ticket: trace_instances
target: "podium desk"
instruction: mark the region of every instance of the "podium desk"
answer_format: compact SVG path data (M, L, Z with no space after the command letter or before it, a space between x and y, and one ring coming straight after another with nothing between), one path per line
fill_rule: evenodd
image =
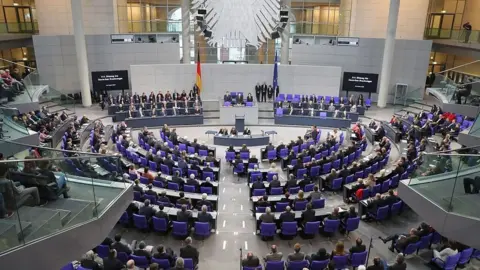
M351 125L351 119L335 118L328 117L324 118L307 116L295 115L285 115L283 116L275 116L275 124L282 125L310 126L316 125L316 126L320 127L343 128L349 128Z
M241 106L229 107L220 106L220 125L227 125L231 126L235 125L236 116L245 116L245 126L252 125L258 125L259 121L258 120L258 106L248 107Z
M218 135L214 136L214 145L227 146L241 146L245 144L247 146L261 146L268 145L269 141L269 136L265 135L254 135L256 134L249 136L251 135L243 136L245 135L233 136L220 136Z
M178 115L176 116L167 116L151 117L147 117L131 118L125 119L127 126L133 128L141 128L145 126L148 127L155 127L162 126L165 124L173 126L186 125L203 125L203 115Z

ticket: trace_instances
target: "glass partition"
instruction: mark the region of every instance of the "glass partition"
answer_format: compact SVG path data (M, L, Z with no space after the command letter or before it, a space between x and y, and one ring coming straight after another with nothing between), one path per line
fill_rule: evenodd
M30 130L24 125L23 120L18 118L19 112L17 109L13 108L0 107L0 139L8 141L14 140L28 135L35 132Z
M90 220L98 218L108 206L112 202L124 191L127 186L122 180L122 169L119 156L103 156L84 153L61 151L45 148L39 148L43 158L36 159L30 156L22 160L0 160L0 185L1 203L4 207L0 207L0 252L19 246Z
M476 154L458 154L452 151L444 153L432 153L422 155L422 163L418 167L409 182L409 186L438 206L446 211L477 218L480 218L480 202L478 199L478 194L480 186L480 155ZM469 149L461 149L464 151Z

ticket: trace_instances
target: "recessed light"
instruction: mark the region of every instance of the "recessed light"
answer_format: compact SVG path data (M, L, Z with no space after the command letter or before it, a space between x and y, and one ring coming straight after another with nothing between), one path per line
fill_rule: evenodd
M14 6L19 6L19 4L17 3L13 3Z
M441 13L446 13L447 11L446 10L442 10Z
M25 61L28 59L25 57L22 59Z
M438 63L434 61L433 64L436 65Z

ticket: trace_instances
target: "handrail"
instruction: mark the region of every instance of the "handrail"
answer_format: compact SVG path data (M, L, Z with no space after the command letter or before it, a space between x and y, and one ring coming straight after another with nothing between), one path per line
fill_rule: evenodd
M34 70L36 70L36 68L35 68L21 64L15 62L2 58L0 58L0 60L2 60L9 63L20 66Z
M429 152L424 152L424 155L436 155L443 154L455 151L463 150L467 150L476 148L480 148L480 145L474 145L476 146L471 146L457 149L453 149L442 151L433 152L427 153ZM464 155L472 156L476 154L474 154L466 154ZM459 154L459 155L463 155L464 154Z
M465 66L478 62L480 62L480 60L477 60L461 65L448 69L435 73L438 74L442 74L442 73L457 69L457 68Z
M78 151L65 150L48 147L41 146L35 145L31 145L22 143L15 141L9 141L2 139L0 139L0 142L7 142L13 144L24 146L41 149L51 151L66 153L78 154L82 154L94 156L108 157L108 155L104 155L99 153L86 152Z
M77 156L73 156L71 157L67 157L59 158L61 157L55 158L42 158L22 159L8 159L0 160L0 165L1 163L20 162L38 161L53 160L57 160L74 159L78 159L93 158L95 157ZM112 155L100 155L102 159L103 158L116 158L120 159L121 157L122 156Z

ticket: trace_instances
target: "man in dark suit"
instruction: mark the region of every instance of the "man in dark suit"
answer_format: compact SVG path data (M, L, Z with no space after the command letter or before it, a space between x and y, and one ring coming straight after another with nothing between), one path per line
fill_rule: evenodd
M155 214L155 210L150 204L150 200L146 199L144 202L144 204L141 208L140 206L139 213L140 215L144 215L148 221L150 221L152 216Z
M135 180L135 185L133 187L133 191L135 192L139 192L143 197L144 192L143 188L138 184L140 183L138 179Z
M179 172L177 170L172 178L171 182L178 184L180 189L183 189L183 186L185 182L184 181L180 176Z
M261 93L261 100L262 102L266 102L267 89L268 89L267 85L265 82L262 86Z
M141 256L146 257L149 261L151 258L151 252L147 251L146 248L146 244L142 241L141 240L138 246L138 249L137 249L132 253L136 256Z
M265 189L265 185L263 183L261 178L259 177L258 176L256 180L252 185L252 189Z
M418 231L414 228L412 228L407 236L407 234L396 234L389 236L386 238L378 237L385 243L391 241L391 245L389 248L393 253L394 251L395 245L399 250L403 250L409 244L418 242L421 239L416 235Z
M152 184L150 184L147 186L148 188L147 192L146 190L145 193L147 195L154 196L157 200L158 198L158 194L154 191L152 190L153 188Z
M262 101L260 99L260 97L262 89L262 87L258 82L256 86L255 87L255 91L257 103L258 102Z
M183 259L187 258L192 259L195 266L198 264L199 258L199 253L197 249L195 247L191 246L192 242L192 238L191 237L187 237L185 240L185 244L186 246L182 248L180 248L180 257L185 258Z
M318 135L318 131L316 126L313 126L312 128L311 137L313 140L317 140L316 139Z
M349 253L350 251L350 254L356 253L360 253L366 251L366 247L363 243L362 239L360 237L356 239L356 245L350 248Z
M196 209L201 210L203 205L207 206L207 209L212 209L212 203L208 200L207 199L208 195L205 193L203 193L201 198L202 199L198 201L196 205Z
M115 249L110 249L109 254L107 258L103 258L103 269L106 270L119 270L123 269L125 265L118 259L117 258L117 253Z
M198 214L198 222L202 222L209 223L211 228L214 223L214 220L211 214L207 212L208 210L207 206L205 205L204 204L201 208L201 212L199 213Z
M164 161L164 165L168 166L168 167L171 173L173 170L173 168L175 163L172 159L172 156L170 155L168 155L166 159Z
M264 195L257 201L256 206L259 207L269 207L270 205L270 203L268 201L268 195Z
M171 203L169 198L167 197L166 192L164 189L162 192L161 190L160 196L159 196L157 201L159 202L166 203Z
M231 96L229 92L227 91L225 95L224 96L224 102L231 102L232 98L231 100Z
M167 224L169 223L169 218L168 214L163 211L164 210L164 206L163 205L159 205L159 212L158 210L155 214L155 217L160 218L162 218L166 220Z
M191 205L191 200L186 198L185 199L185 195L184 192L180 192L179 195L179 199L177 199L176 203L182 205L192 206Z
M271 208L269 207L267 207L265 211L265 213L262 213L259 218L260 222L271 223L273 223L275 218L274 216L275 215L271 213Z
M177 221L180 222L189 222L192 216L192 214L191 212L187 210L187 205L182 205L180 210L177 211Z
M272 177L272 181L271 181L269 186L270 188L281 187L281 183L278 179L278 176L277 175L273 175Z
M163 245L159 245L156 250L157 250L157 252L153 254L153 258L160 260L164 259L169 261L170 265L170 266L174 266L175 261L173 256L171 254L167 253L165 248Z
M213 174L214 170L210 167L210 165L208 162L204 168L203 167L203 172L212 172Z
M407 266L405 262L404 255L401 253L397 255L395 263L387 266L387 270L406 270L407 268Z
M285 210L286 211L282 213L279 218L281 222L294 222L295 220L295 214L291 212L291 207L289 206L287 206Z
M258 164L258 157L257 159L255 155L253 155L249 158L248 163Z
M299 186L297 185L297 181L292 173L291 175L290 173L289 178L289 180L287 182L285 188L286 186L286 190L288 190L290 188Z
M120 234L116 234L114 238L115 242L111 245L111 249L115 249L118 252L123 252L129 255L133 252L132 251L131 247L127 244L123 242Z
M399 199L395 194L393 189L390 189L388 192L388 197L387 195L384 199L384 204L387 205L392 205L394 203L398 202Z
M258 258L259 257L254 256L252 252L248 252L246 258L242 260L242 267L256 268L256 267L260 266L260 262Z
M302 221L303 225L304 224L308 222L312 222L316 221L315 212L315 211L313 208L311 203L308 203L305 211L301 213L303 214L301 215Z
M211 181L210 177L207 177L204 182L203 181L200 185L200 187L209 187L213 189L213 184L209 181Z
M385 201L378 192L372 200L371 198L368 204L368 211L372 213L376 213L378 208L381 207L386 206Z
M193 174L191 174L187 180L186 185L193 186L195 187L195 192L198 192L199 190L199 186L200 186L199 182L195 179L195 175Z

